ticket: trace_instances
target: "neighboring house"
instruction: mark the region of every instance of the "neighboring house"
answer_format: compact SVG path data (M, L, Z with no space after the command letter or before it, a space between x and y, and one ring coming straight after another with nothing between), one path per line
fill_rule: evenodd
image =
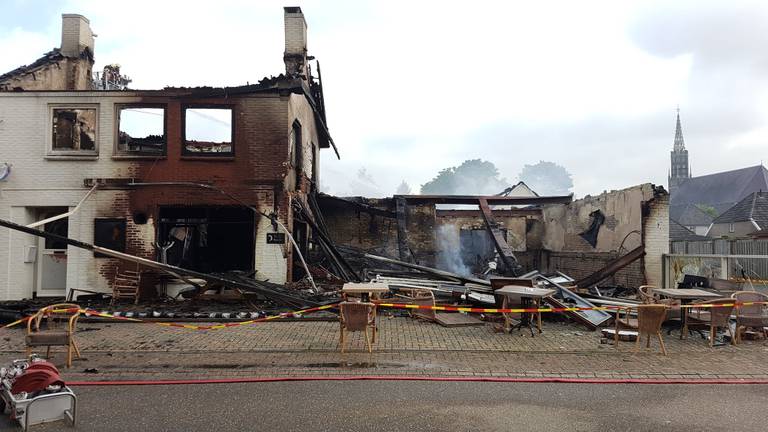
M691 178L682 182L670 193L670 217L682 225L689 226L688 216L699 214L692 208L705 209L709 208L718 216L752 193L760 191L768 191L768 169L760 165L756 166ZM697 216L697 220L701 217Z
M688 230L699 236L705 236L715 216L708 213L701 209L706 207L702 205L687 204L682 209L678 208L674 218L672 220L676 223L684 227ZM670 231L670 236L672 240L683 240L674 237Z
M293 279L293 249L287 244L267 244L267 234L279 229L268 217L256 215L246 205L273 215L292 232L303 249L308 248L309 228L293 217L292 200L306 200L307 194L318 186L319 150L334 145L326 128L321 84L313 78L306 51L306 24L300 7L285 8L285 74L251 85L223 88L202 87L149 90L95 91L88 85L76 85L74 89L61 89L56 77L45 87L38 82L27 89L19 78L8 92L0 92L0 166L11 166L11 172L0 178L0 217L25 225L74 210L68 218L45 224L38 229L156 260L202 272L257 271L257 277L280 283ZM131 264L7 229L0 229L0 300L65 295L72 287L110 293L116 271L137 268ZM67 33L69 15L64 15L63 41L76 37L71 45L94 47L87 19L79 17L79 31L72 36ZM150 276L143 288L150 290L154 282ZM163 255L160 247L169 247Z
M712 238L732 237L734 238L745 237L762 230L768 229L768 192L753 192L740 201L715 219L707 235Z
M706 235L713 220L751 193L759 191L768 191L768 170L761 165L696 177L692 177L688 151L685 146L680 117L678 110L673 148L670 154L670 168L668 180L668 186L670 193L670 205L669 209L670 219L698 235ZM670 230L670 240L683 240L673 236L678 233L684 236L682 232Z
M519 181L518 183L507 189L499 195L505 196L516 197L538 197L539 195L534 191L525 183L523 181Z
M707 236L699 235L692 230L680 224L673 220L670 220L669 231L669 237L670 241L691 241L710 240Z

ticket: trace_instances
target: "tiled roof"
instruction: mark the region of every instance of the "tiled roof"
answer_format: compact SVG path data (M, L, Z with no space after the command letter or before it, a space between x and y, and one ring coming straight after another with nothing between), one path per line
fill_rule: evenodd
M669 233L669 239L672 241L685 241L708 240L712 240L707 237L698 235L684 226L680 224L673 220L670 220Z
M754 220L759 225L760 229L764 229L768 228L768 190L761 192L754 192L750 194L722 214L713 221L717 224L741 222Z
M715 208L719 215L751 193L758 191L768 191L768 169L760 165L756 166L686 179L670 196L670 207L683 206L690 204L704 204Z
M697 225L701 226L705 225L707 226L711 224L714 218L714 217L700 209L698 205L692 204L684 204L686 205L670 206L670 218L685 226L692 226Z

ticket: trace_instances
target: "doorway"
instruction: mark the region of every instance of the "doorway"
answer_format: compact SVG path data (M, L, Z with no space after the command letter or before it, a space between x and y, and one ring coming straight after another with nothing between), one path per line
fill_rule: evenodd
M37 245L37 255L35 271L36 275L35 297L63 297L66 293L67 265L67 244L61 241L52 239L39 237ZM68 237L68 217L44 224L42 230L47 233ZM68 212L68 207L41 207L35 209L35 217L38 221Z

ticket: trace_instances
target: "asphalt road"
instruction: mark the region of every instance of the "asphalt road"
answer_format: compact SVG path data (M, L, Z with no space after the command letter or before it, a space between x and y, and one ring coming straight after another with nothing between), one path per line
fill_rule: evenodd
M495 431L525 430L536 431L660 431L726 431L765 431L768 427L765 408L768 403L768 385L629 385L437 382L326 381L171 386L75 387L80 407L77 431L232 431L259 430L292 431ZM61 422L32 427L31 432L72 430ZM0 430L15 430L6 417L0 420Z

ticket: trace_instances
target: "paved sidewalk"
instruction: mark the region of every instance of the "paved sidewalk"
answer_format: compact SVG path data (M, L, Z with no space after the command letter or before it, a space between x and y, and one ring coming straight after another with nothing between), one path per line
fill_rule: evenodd
M681 341L676 332L664 337L669 356L662 356L656 347L634 354L632 343L620 343L619 350L609 344L601 344L600 332L590 332L574 324L545 323L543 335L495 333L490 325L478 327L448 328L408 318L383 316L380 322L380 337L372 354L366 353L361 333L353 333L349 339L349 353L338 353L339 325L335 322L269 322L218 330L201 331L146 324L117 323L109 324L80 324L77 339L85 359L76 361L72 369L65 374L68 379L193 378L256 376L402 375L597 378L621 378L768 379L768 344L763 341L748 341L737 347L731 345L709 348L707 341L697 335ZM23 329L0 331L0 364L23 356ZM63 363L63 354L54 356L55 364ZM98 369L96 374L83 373L88 368Z

